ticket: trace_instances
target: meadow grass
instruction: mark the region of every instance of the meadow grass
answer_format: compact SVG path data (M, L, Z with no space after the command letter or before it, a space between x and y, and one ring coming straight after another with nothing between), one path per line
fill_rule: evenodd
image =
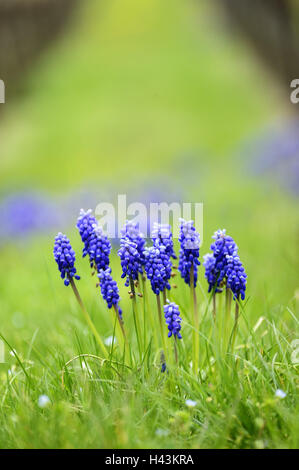
M257 181L244 172L243 160L230 157L239 140L279 112L276 100L270 100L269 84L256 74L255 66L238 44L232 44L223 31L218 36L204 9L189 1L183 8L180 1L150 2L150 6L136 0L127 0L121 7L118 2L90 2L66 38L40 61L30 79L26 97L7 108L1 124L1 187L10 189L29 184L62 192L67 187L76 187L86 180L100 184L113 183L120 193L145 175L154 181L158 175L167 176L175 188L184 189L187 200L204 202L204 228L200 259L209 249L211 233L224 226L237 242L248 276L247 299L242 308L234 349L227 351L222 342L221 320L224 316L225 301L218 307L216 325L201 265L197 293L199 312L200 377L195 377L190 364L192 357L192 328L189 290L180 278L176 279L177 289L171 291L171 299L179 304L183 316L182 335L178 350L179 364L168 363L168 373L161 374L160 355L152 337L158 321L154 296L150 295L145 343L139 356L131 304L127 290L120 281L120 264L115 252L111 260L114 277L121 288L122 307L133 358L129 367L124 367L118 349L106 363L70 289L62 286L52 254L54 233L7 244L1 251L0 290L0 332L5 340L5 364L0 364L0 448L220 448L295 448L299 445L298 400L298 366L292 360L292 341L299 338L298 317L298 230L299 224L297 202L266 181ZM77 284L87 309L103 339L114 334L111 319L86 262L80 256L82 245L76 230L67 232L77 255L77 269L82 278ZM189 166L176 160L177 155L190 149L197 154ZM50 398L50 405L41 409L37 402L42 394ZM284 399L274 395L279 388L287 394ZM138 299L141 322L143 318L143 301ZM196 401L195 407L187 407L186 400ZM18 356L9 354L12 347Z
M249 279L248 301L243 304L234 349L227 349L224 340L225 299L218 297L216 324L213 320L211 298L208 294L201 267L197 292L199 304L200 372L198 377L192 372L192 325L189 289L179 277L174 279L178 287L170 291L169 298L180 305L182 316L182 340L178 342L178 366L173 360L173 339L167 339L168 373L161 373L160 353L154 342L154 330L151 325L150 315L158 329L158 318L154 295L149 294L149 308L146 312L146 339L139 358L131 304L126 288L121 288L123 313L133 360L124 367L122 355L115 345L108 360L103 362L103 355L87 326L70 288L64 287L48 250L52 248L47 240L30 246L30 254L23 252L24 267L18 265L14 252L10 252L9 262L16 262L18 276L23 282L18 290L13 274L2 275L1 289L17 289L15 295L1 295L2 333L6 332L6 364L1 365L1 424L0 439L1 447L50 448L152 448L156 447L169 448L293 448L298 447L298 365L292 362L292 341L298 337L298 300L294 299L286 306L269 304L266 297L263 308L249 291L258 287ZM77 266L82 278L77 285L88 310L103 340L113 334L113 324L93 278L90 274L87 260L78 260ZM52 402L45 408L38 407L38 398L45 393ZM143 332L143 298L138 298L138 308ZM112 256L113 273L120 273L118 257ZM279 388L287 394L284 399L274 396ZM27 271L27 255L36 276ZM74 244L79 252L78 234L73 233ZM196 401L195 407L187 407L186 400ZM233 311L230 322L230 333L233 327ZM16 351L15 355L8 354L10 347ZM12 311L12 315L5 315L5 308ZM42 264L40 254L42 250L45 254Z

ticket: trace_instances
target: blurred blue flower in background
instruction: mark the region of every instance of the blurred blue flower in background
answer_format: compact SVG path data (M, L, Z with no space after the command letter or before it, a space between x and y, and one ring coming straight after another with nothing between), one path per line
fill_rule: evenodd
M299 196L299 121L297 118L290 121L285 122L272 127L259 137L250 142L245 145L245 155L249 160L250 170L256 175L268 176L273 178L285 189L296 196Z
M37 232L47 232L58 227L61 220L54 201L37 192L24 191L8 195L1 200L0 205L0 216L1 220L0 229L0 241L8 240L12 238L22 238Z
M161 179L153 184L145 181L139 186L119 189L114 187L103 187L99 190L96 186L90 185L76 189L62 195L53 195L37 190L25 189L0 196L0 215L1 219L0 232L0 245L13 240L19 239L23 241L31 236L42 234L52 235L59 230L65 230L74 225L77 218L78 210L82 207L90 207L95 208L101 202L111 202L117 204L117 195L121 192L127 194L127 207L132 202L140 202L145 205L149 214L150 203L157 202L165 202L170 203L174 201L179 202L183 200L182 195L177 189L173 190L173 185L171 181ZM120 240L116 238L110 241L119 245ZM148 235L151 232L148 217Z

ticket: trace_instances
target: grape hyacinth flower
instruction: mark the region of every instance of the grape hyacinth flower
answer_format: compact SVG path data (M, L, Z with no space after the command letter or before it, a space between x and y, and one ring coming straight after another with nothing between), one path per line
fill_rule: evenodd
M80 276L76 274L75 261L75 253L71 246L70 242L66 235L59 232L55 239L54 248L53 252L55 260L58 265L59 270L61 274L61 278L65 280L64 281L65 286L69 286L70 281L73 277L78 280L80 279Z
M153 226L152 234L152 238L154 245L156 240L158 240L159 244L165 246L167 254L174 259L178 259L174 251L173 243L173 239L171 231L170 225L166 224L162 224L155 222Z
M138 306L136 300L135 287L134 282L137 282L139 274L143 274L143 268L141 263L141 259L137 244L126 237L121 239L121 245L118 251L118 255L121 261L122 273L121 277L126 278L125 285L127 288L130 284L130 294L132 301L133 313L139 351L140 359L142 356L142 352L141 343L142 339L139 315L138 310Z
M140 255L138 251L138 247L136 243L125 237L121 239L121 246L118 252L118 256L120 257L122 269L122 273L121 277L126 279L125 286L129 286L130 282L138 280L138 274L141 273L142 275L142 268Z
M231 289L233 295L233 299L235 300L239 299L240 296L243 301L245 298L245 294L247 278L247 274L246 274L243 266L238 255L236 254L231 256L227 256L227 269L226 273L227 279L227 288Z
M149 279L153 291L156 296L157 306L162 343L165 353L166 349L163 324L162 319L162 313L160 295L160 291L165 294L165 290L171 288L169 281L171 274L172 265L170 257L166 252L166 246L158 244L160 243L156 239L154 246L144 249L145 261L145 271L148 279Z
M169 280L171 276L172 264L169 256L166 252L166 248L164 245L160 245L156 239L154 246L145 249L144 253L145 259L145 270L147 277L150 281L153 292L157 295L167 289L169 290L171 287L169 283Z
M205 276L209 284L209 293L215 288L215 292L221 292L224 285L233 292L233 296L235 300L240 296L243 301L245 299L246 281L247 276L238 254L238 247L232 237L226 235L226 230L217 230L212 238L216 241L211 246L212 254L208 254L204 256Z
M89 240L88 251L91 267L95 267L98 273L102 269L106 270L109 266L109 257L111 250L111 244L107 236L103 234L103 229L97 223L92 226L93 230L90 235Z
M76 274L75 261L75 253L71 246L69 239L63 233L58 233L55 239L54 248L53 254L56 262L57 262L59 270L61 273L61 278L64 279L64 283L66 286L71 285L72 289L84 316L96 339L105 357L108 358L108 353L103 342L84 305L73 278L78 280L81 278Z
M174 338L174 348L175 362L178 363L178 356L176 340L179 339L183 339L180 332L181 328L181 322L182 320L180 314L179 308L177 304L173 302L164 305L164 315L168 329L168 335L169 339L172 335Z
M89 255L90 264L91 268L95 268L98 273L102 269L106 270L109 266L109 257L111 250L111 244L106 235L104 235L103 230L98 224L90 209L85 212L82 208L77 223L77 228L78 228L83 244L84 242L83 257Z
M215 273L215 267L216 259L213 254L209 253L205 255L204 254L203 260L204 258L203 265L205 269L205 276L208 282L209 286L209 293L216 284L217 279Z
M173 302L170 303L164 306L164 314L166 322L168 326L168 331L169 329L168 335L169 339L173 334L173 336L179 338L177 339L182 339L181 332L180 334L181 326L181 322L182 320L180 316L180 313L178 305Z
M103 298L106 302L110 310L113 306L122 320L122 311L118 304L120 299L118 287L116 281L114 281L111 275L111 268L105 269L107 270L101 269L98 275L100 282L101 293Z
M122 352L125 347L125 356L128 361L128 345L122 317L122 311L119 305L120 298L119 294L119 290L116 281L114 281L111 275L111 268L109 267L105 270L101 269L98 275L100 282L101 293L103 298L106 302L109 310L113 308L116 315L117 321L115 327L116 334L118 343ZM115 320L113 314L112 316L112 322L116 321Z
M192 334L192 344L193 357L192 364L194 373L198 374L199 356L199 317L198 312L196 290L198 271L198 266L200 265L199 258L200 237L194 226L194 221L185 221L184 219L180 219L181 222L179 239L180 245L179 264L178 268L185 283L190 286L190 303L192 307L192 312L194 327Z
M196 231L194 225L194 221L185 221L184 219L180 219L181 223L180 231L179 240L181 246L180 251L179 262L179 266L178 268L180 272L182 277L189 286L190 284L190 273L193 278L194 287L196 287L197 281L197 271L200 264L199 259L199 254L200 240L199 235Z
M92 215L92 211L93 210L89 209L85 212L83 208L82 210L81 208L79 216L77 220L77 228L78 228L81 239L84 244L83 253L83 257L85 257L88 253L89 243L90 237L93 232L93 225L97 224L96 218Z
M145 240L144 235L140 232L139 228L139 224L127 220L124 227L122 228L121 233L122 236L121 240L124 239L129 239L129 240L137 245L137 250L139 254L139 261L141 265L144 265L144 253L143 255L145 244Z
M225 230L217 230L212 237L215 241L211 245L212 254L208 254L204 256L205 276L209 285L209 292L213 291L213 311L214 321L216 318L216 293L221 293L224 287L226 292L226 313L224 323L224 344L228 342L229 338L229 324L230 320L232 295L236 302L235 307L235 325L232 340L232 347L233 347L236 335L239 312L239 299L245 300L245 295L247 276L238 254L238 247L232 237L228 236Z
M224 229L222 230L217 230L212 237L215 241L211 246L215 260L215 264L213 270L212 269L213 276L210 276L210 280L213 282L209 282L209 292L215 287L217 292L221 292L221 287L225 280L227 272L227 262L228 256L231 256L237 253L238 248L232 237L226 235L226 230Z

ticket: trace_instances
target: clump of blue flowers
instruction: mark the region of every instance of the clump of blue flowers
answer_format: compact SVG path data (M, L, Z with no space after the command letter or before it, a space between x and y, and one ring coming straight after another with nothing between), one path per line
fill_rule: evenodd
M79 280L80 276L76 274L77 272L75 266L75 253L73 249L67 236L59 232L55 239L54 248L53 252L55 261L57 262L61 277L64 281L65 286L68 286L70 283L70 279L74 277L75 279Z
M98 224L90 209L85 212L82 208L77 223L77 228L78 228L83 244L84 242L83 257L87 255L89 256L90 266L95 268L98 272L102 269L106 270L109 266L109 257L111 250L111 244L106 235L104 235L102 228Z
M173 302L172 302L165 305L164 306L164 314L166 322L167 323L169 332L168 333L168 337L174 336L181 340L182 337L180 332L181 328L181 324L182 318L181 320L179 308L177 304Z
M197 278L198 266L200 265L199 258L200 237L196 230L194 226L194 221L185 221L184 219L180 219L181 222L179 240L180 244L179 263L178 268L186 284L190 285L190 278L191 268L193 268L194 286L195 288L197 283Z
M153 292L157 295L165 289L171 289L169 282L171 275L172 265L171 260L169 256L166 251L166 247L164 245L160 245L158 241L156 240L153 246L145 249L144 253L145 257L145 270L147 277L150 281Z
M160 245L164 245L166 249L166 254L174 259L177 259L177 257L174 250L172 233L171 230L170 225L157 223L155 222L153 226L152 234L152 238L154 245L157 240Z
M161 338L159 339L155 321L150 317L153 336L157 347L161 347L161 372L167 371L169 349L166 344L166 324L168 329L168 337L174 337L173 346L176 363L179 364L178 357L177 339L182 339L181 330L182 320L179 307L176 303L167 301L166 290L170 290L170 279L176 274L172 272L172 259L176 259L170 225L155 223L152 232L152 247L146 247L145 239L137 223L127 221L121 232L120 247L118 251L122 269L121 277L125 279L125 285L129 286L140 361L144 361L143 353L148 342L147 334L148 322L147 317L152 314L147 294L146 279L150 282L152 290L156 297L159 326ZM226 348L226 342L233 350L239 315L240 301L245 299L247 276L238 253L238 248L233 238L226 234L226 230L217 230L212 237L211 252L204 257L205 276L208 282L210 292L219 293L226 288L226 297L222 347ZM123 322L118 284L113 278L109 260L111 249L111 244L91 211L80 210L77 226L83 245L83 257L88 256L92 268L96 271L102 296L109 309L113 309L118 321L112 318L115 325L119 348L124 354L124 362L130 363L129 346ZM178 269L184 282L190 286L190 306L192 310L192 367L194 374L198 375L200 350L200 328L196 286L198 277L200 238L192 220L188 221L181 219L179 236L180 248ZM78 291L76 283L72 279L80 279L75 268L75 253L66 235L60 233L55 237L54 256L65 285L71 284L74 294L105 358L110 357L101 338L86 309ZM229 337L232 297L235 301L235 325L232 336ZM216 295L213 295L213 307L214 321L218 319ZM140 302L137 297L143 297L143 318L139 313ZM164 323L161 297L164 305ZM142 276L142 287L138 282ZM136 296L135 287L139 290Z
M98 276L100 280L100 284L101 292L103 298L106 302L109 309L111 309L114 305L117 310L121 319L122 317L122 311L118 304L120 299L118 286L116 281L114 281L111 275L111 268L107 268L106 270L102 269L99 272Z
M247 275L238 255L238 247L232 237L228 236L225 229L216 231L213 236L214 241L211 246L212 253L204 256L205 276L209 284L209 288L208 290L210 293L213 289L217 292L221 292L223 285L232 290L234 299L241 297L242 301L245 298L246 282Z

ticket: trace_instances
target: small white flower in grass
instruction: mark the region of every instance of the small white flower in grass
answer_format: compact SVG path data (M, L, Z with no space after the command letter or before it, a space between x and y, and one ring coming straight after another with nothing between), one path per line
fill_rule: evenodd
M287 394L282 390L281 389L277 389L275 393L275 396L282 399L286 397Z
M9 354L14 357L16 356L16 350L14 349L12 349Z
M186 406L190 408L192 408L196 406L197 402L191 399L187 399L185 402Z
M113 341L113 336L111 335L112 336L108 336L105 340L105 342L104 340L106 346L111 346L113 343L114 341L114 345L117 341L115 336Z
M47 395L43 394L44 395L40 395L38 399L38 405L40 408L44 408L48 407L51 403L50 399Z
M93 373L89 365L84 362L82 362L82 370L86 371L88 374L92 376L93 374Z
M15 375L16 373L16 367L15 365L11 365L13 366L9 369L8 369L7 373L9 377L11 377Z
M160 437L164 437L168 436L169 432L169 431L164 429L158 428L155 433L156 435Z

